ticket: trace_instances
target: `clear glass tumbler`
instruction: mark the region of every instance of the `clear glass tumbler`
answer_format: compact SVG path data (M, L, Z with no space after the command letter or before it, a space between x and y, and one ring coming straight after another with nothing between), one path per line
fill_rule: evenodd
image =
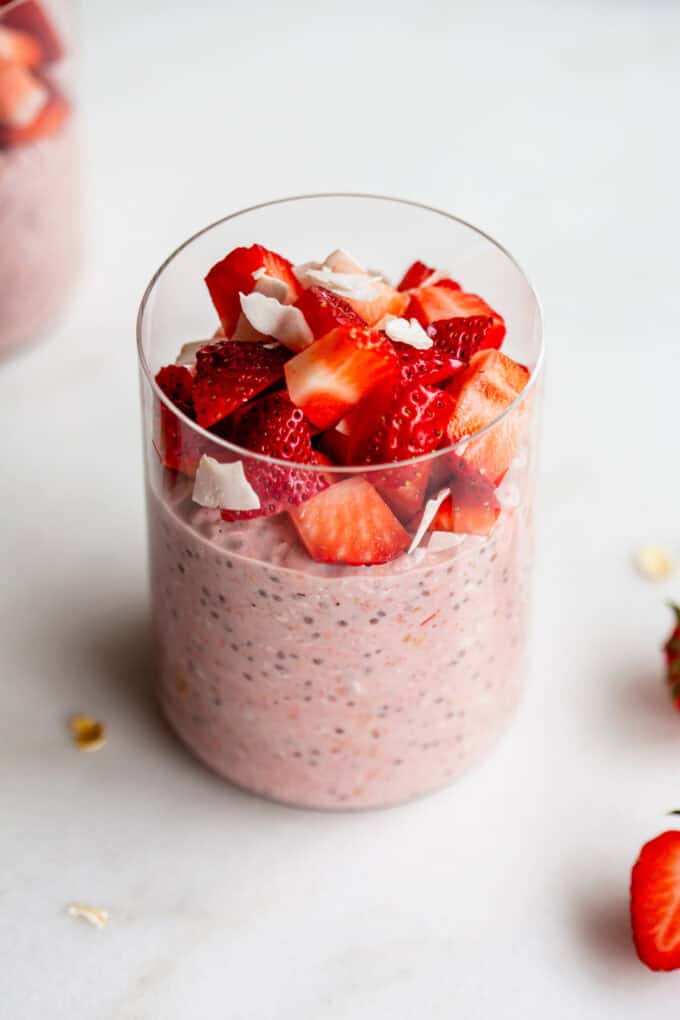
M275 800L316 808L351 809L399 803L450 783L470 767L493 745L512 717L522 686L532 552L533 488L542 357L540 312L532 288L514 260L490 238L453 216L413 203L378 197L340 194L287 199L249 209L213 224L180 247L156 273L144 296L138 319L153 614L157 655L157 692L162 710L179 737L205 764L236 785ZM520 397L493 423L460 446L396 465L347 468L309 467L252 454L198 427L170 404L153 379L160 366L173 363L183 343L214 336L215 316L203 279L208 269L232 248L257 242L302 262L341 245L394 279L415 257L448 269L502 312L508 325L507 353L530 368L531 379ZM192 501L193 475L203 453L225 463L242 460L245 471L283 472L289 484L316 493L338 484L395 492L425 479L431 491L456 490L461 459L470 460L499 444L512 450L512 463L497 491L495 525L487 535L468 534L463 514L455 534L434 532L418 547L385 564L355 567L316 563L305 552L287 513L232 522ZM171 444L176 471L162 466L159 458Z
M0 355L37 337L58 314L71 290L78 262L80 234L78 159L75 137L72 80L75 10L75 0L13 0L4 4L0 1Z

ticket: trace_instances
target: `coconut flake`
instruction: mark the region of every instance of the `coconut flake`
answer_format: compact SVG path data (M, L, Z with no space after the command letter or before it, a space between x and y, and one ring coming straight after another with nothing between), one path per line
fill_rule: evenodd
M314 284L321 286L347 299L353 299L359 301L373 301L379 296L379 290L374 285L381 282L379 277L374 277L364 273L352 273L336 272L325 267L319 269L309 268L306 273L307 286Z
M208 340L200 340L202 341L190 342L183 345L175 361L176 365L192 367L195 364L197 352L204 347L209 345L214 341Z
M640 574L649 580L661 580L672 576L675 570L675 563L669 554L658 545L648 544L641 547L636 554L635 560L637 568Z
M422 541L437 513L441 505L450 494L450 488L443 488L438 492L436 496L427 501L424 508L420 523L409 547L408 554L412 555L416 550Z
M259 333L277 340L294 351L301 351L310 345L314 338L302 312L294 306L282 305L277 299L255 292L247 295L239 294L243 314L253 328Z
M324 262L323 267L332 270L333 272L347 274L366 274L366 269L348 252L340 247L328 255Z
M278 279L267 274L265 269L262 267L252 273L253 279L256 281L254 291L276 299L282 303L288 303L290 299L289 287L285 281Z
M67 912L72 917L86 920L89 924L98 929L102 929L109 918L109 913L105 910L81 904L73 903L67 906Z
M213 509L227 509L239 511L257 510L261 506L259 497L246 478L242 461L238 460L230 463L221 463L204 453L199 463L192 495L193 501L201 506Z
M427 350L433 346L433 340L415 318L407 319L394 316L387 316L384 331L391 340L397 341L408 344L418 350Z

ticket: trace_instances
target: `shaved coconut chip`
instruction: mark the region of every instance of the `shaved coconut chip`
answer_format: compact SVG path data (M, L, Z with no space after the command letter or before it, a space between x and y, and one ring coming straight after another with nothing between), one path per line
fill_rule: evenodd
M642 546L637 552L635 558L637 568L640 574L650 580L661 580L669 577L675 572L675 563L669 554L659 546L651 544Z
M255 292L247 295L239 294L243 313L252 327L260 333L273 338L295 351L301 351L310 345L314 338L303 314L298 308L281 304L278 300Z
M261 507L259 497L246 478L242 461L238 460L230 463L221 463L204 453L199 463L192 495L193 501L201 506L213 509L227 509L240 511L255 510Z
M450 494L450 488L443 488L436 496L426 502L420 523L408 550L409 555L413 554L419 546L436 515L438 510L441 505Z
M290 298L288 285L284 281L268 275L265 270L262 268L253 272L253 277L256 281L254 291L275 299L283 303L288 303Z
M324 267L338 273L349 274L366 274L366 269L350 253L340 247L327 256L324 263Z
M360 301L373 301L379 296L379 291L374 285L380 282L380 277L372 277L364 273L347 273L335 272L327 268L315 269L309 268L306 274L306 279L343 297Z
M182 366L194 366L196 359L196 355L199 350L211 344L211 340L201 340L203 341L190 342L183 345L176 359L175 364Z
M408 344L418 350L426 350L432 347L434 342L415 318L408 319L387 315L384 330L388 337L392 340Z
M85 920L90 924L98 929L102 929L109 918L109 913L105 910L81 904L72 903L67 906L67 912L72 917Z
M308 278L309 271L322 269L323 264L318 262L306 262L293 267L293 273L303 287L309 287L312 283Z
M344 435L350 435L350 428L347 419L341 419L335 426L335 430L340 433Z

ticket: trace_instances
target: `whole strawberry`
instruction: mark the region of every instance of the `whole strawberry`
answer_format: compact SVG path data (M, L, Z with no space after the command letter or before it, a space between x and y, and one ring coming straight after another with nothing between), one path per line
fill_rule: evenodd
M670 604L676 618L676 625L664 649L667 665L667 680L672 698L676 706L680 712L680 607L674 604Z

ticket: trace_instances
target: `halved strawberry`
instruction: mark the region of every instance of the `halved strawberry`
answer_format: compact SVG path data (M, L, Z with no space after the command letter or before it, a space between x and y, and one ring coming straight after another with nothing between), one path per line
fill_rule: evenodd
M406 317L415 317L424 328L433 323L443 319L477 316L489 317L494 321L486 339L486 346L499 348L505 335L505 323L501 316L496 312L479 296L445 286L441 280L437 285L423 287L413 293L406 313Z
M313 286L303 291L295 304L302 312L315 338L319 339L338 326L366 326L364 320L345 299L325 288L318 286Z
M448 460L448 473L446 478L441 480L441 484L450 489L450 494L439 508L431 526L431 530L448 531L465 534L485 536L492 530L501 512L501 506L496 496L493 484L486 478L467 464L462 458L451 456Z
M301 464L319 464L319 455L311 446L311 431L301 410L293 405L284 392L277 392L257 400L236 412L224 425L225 429L221 431L227 438L251 451L295 463L291 468L251 458L244 458L244 470L248 480L260 499L261 509L250 511L222 510L222 518L228 521L278 513L296 506L325 489L329 483L323 474L297 467Z
M71 113L71 106L65 98L52 89L49 97L35 117L27 124L18 124L0 123L0 147L14 146L36 142L43 138L50 137L58 133Z
M3 23L6 27L24 32L30 35L39 43L41 50L41 64L48 64L58 61L64 56L64 47L59 35L52 21L45 12L41 4L35 0L27 0L3 14Z
M154 444L161 463L166 467L190 476L195 475L201 457L209 444L178 418L174 411L157 400L157 419ZM191 372L185 367L172 365L161 369L156 376L156 381L161 389L184 414L193 419L194 413L192 394L193 378Z
M301 293L301 287L293 272L292 264L282 256L258 244L247 247L240 247L235 249L212 267L206 276L205 281L227 337L231 337L238 321L241 311L239 293L248 294L254 289L256 281L252 274L259 269L264 269L267 275L280 280L287 285L289 294L289 303L294 302Z
M635 947L641 962L654 971L669 971L680 969L680 831L672 830L663 833L644 846L632 871L630 894L631 920Z
M331 486L290 513L291 518L310 556L317 561L356 565L384 563L397 557L407 549L411 538L372 485L362 477L352 477Z
M380 385L395 380L398 373L398 360L392 344L386 337L365 327L337 327L292 358L285 366L285 374L290 396L294 404L302 408L307 418L321 429L329 428L340 420L346 412Z
M455 375L446 391L455 399L455 409L447 428L448 439L452 444L479 431L492 422L515 400L527 384L530 374L526 368L496 350L485 350L473 355L468 366ZM520 443L526 414L526 401L482 436L471 440L464 454L465 460L496 484L508 469Z
M7 27L0 22L0 61L14 62L31 67L38 66L42 59L42 49L34 37L25 32Z
M219 422L235 410L282 378L284 365L291 353L284 347L269 348L257 342L238 342L224 341L208 345L197 353L196 374L192 392L198 423L206 428Z
M363 301L348 298L347 300L350 305L369 326L376 324L386 315L402 316L409 303L409 296L399 292L384 281L379 281L371 285L378 295L370 301Z
M488 349L495 346L495 333L493 319L488 316L473 316L469 317L457 317L435 321L427 329L428 333L434 340L434 349L440 352L445 352L451 358L457 358L463 362L469 362L470 358L479 350Z
M420 261L416 260L406 271L397 288L401 292L417 288L423 285L433 274L436 271Z

